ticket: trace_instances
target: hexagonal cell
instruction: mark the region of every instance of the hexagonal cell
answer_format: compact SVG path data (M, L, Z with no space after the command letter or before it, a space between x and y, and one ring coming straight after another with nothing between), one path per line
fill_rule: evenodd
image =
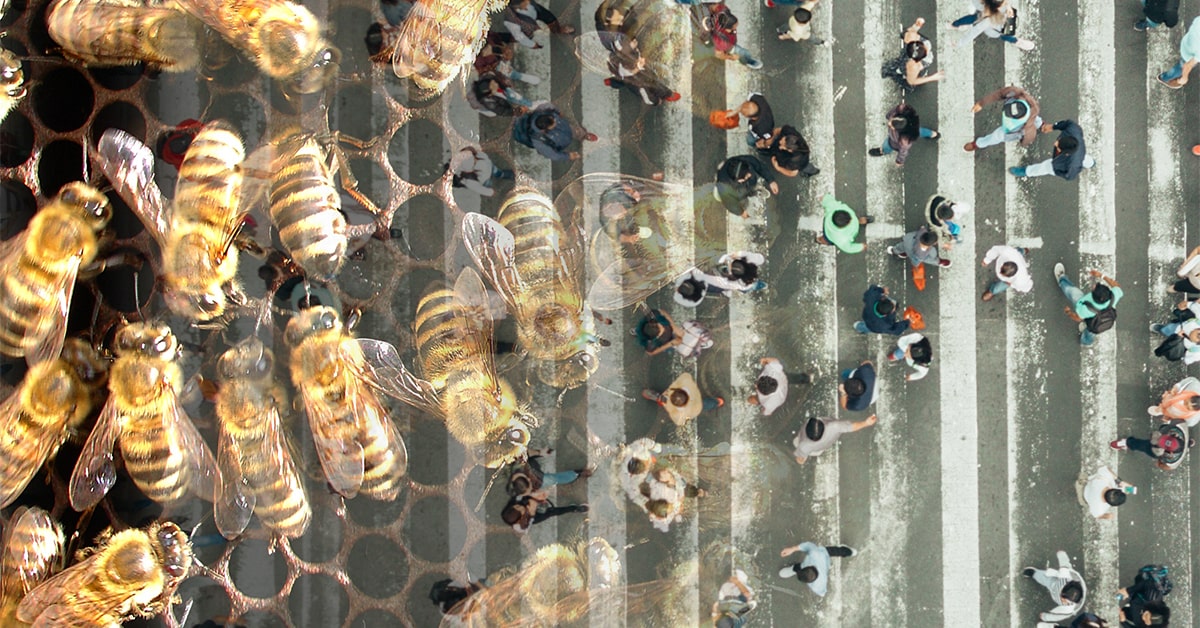
M406 625L403 621L394 615L381 609L371 609L359 614L351 620L351 626L368 626L374 628L401 628ZM436 618L433 623L422 623L417 625L436 625Z
M381 292L391 275L397 271L387 248L389 244L374 238L365 240L359 248L351 252L337 280L340 287L351 298L366 300Z
M59 46L49 35L46 18L51 2L40 3L37 15L27 22L28 26L27 40L33 49L44 55L57 54Z
M392 597L401 591L407 582L409 573L407 555L392 541L380 535L367 535L360 538L350 550L345 566L346 571L351 581L358 590L371 597L381 599Z
M425 119L414 119L396 132L388 145L388 159L393 169L399 177L416 185L427 185L441 178L451 157L445 134L437 124Z
M369 11L358 7L340 6L330 16L331 23L343 25L353 25L353 27L339 28L331 34L331 42L342 52L339 70L342 76L357 74L369 74L372 66L364 39L366 32L366 25L372 24L373 18Z
M201 621L206 618L228 617L232 607L229 597L225 590L220 583L208 577L200 576L185 579L178 589L177 594L183 604L174 606L177 616L182 614L181 606L191 604L190 617Z
M0 182L0 238L7 240L24 230L37 210L37 204L34 195L21 181L6 179Z
M140 110L132 104L122 101L116 101L106 106L96 113L92 123L90 136L93 144L98 144L99 139L105 130L112 128L120 129L145 142L146 134L146 121Z
M349 596L340 583L333 578L322 574L306 574L297 579L288 598L288 606L293 622L298 626L341 626L346 617L349 609Z
M399 229L408 244L413 257L422 260L429 260L439 258L445 250L447 241L453 237L453 231L456 227L444 202L436 196L425 194L415 196L399 207L393 218L392 226ZM410 225L420 225L420 237L413 237ZM443 225L440 229L436 225Z
M235 622L237 626L248 628L287 628L288 625L283 618L273 613L266 611L251 611L236 619Z
M152 115L159 116L160 122L169 127L177 125L183 120L189 118L200 118L202 110L210 100L208 81L194 71L186 72L164 72L148 78L143 89L143 98L147 111ZM172 119L161 119L164 112L171 112Z
M312 563L322 563L333 559L340 550L342 541L344 523L332 509L312 503L313 516L309 526L304 535L290 540L290 545L295 554L302 560Z
M475 543L468 554L467 567L471 574L491 574L503 567L510 566L518 566L522 559L523 555L521 544L512 530L508 529L503 531L490 533L480 542Z
M418 420L413 422L410 430L405 433L409 454L409 476L413 481L426 486L437 486L445 484L455 476L464 462L465 450L457 440L450 436L441 420L431 418L431 420Z
M444 562L449 560L461 550L466 540L466 532L463 518L458 509L447 497L440 495L433 495L421 499L414 503L405 521L405 531L409 538L421 538L423 542L414 544L409 548L415 556L430 562Z
M12 168L19 166L27 161L32 154L34 146L34 128L30 121L23 113L14 110L9 113L0 126L0 166Z
M240 592L247 596L257 598L269 598L275 596L282 588L288 576L288 567L281 552L268 552L269 545L267 541L256 539L242 539L233 550L230 561L229 570L232 583Z
M38 179L42 194L48 198L53 197L63 185L70 181L83 181L83 151L81 146L77 143L65 140L61 140L50 143L43 148L37 166Z
M408 491L402 490L399 496L391 502L376 501L366 497L357 497L346 501L346 510L351 518L360 525L373 528L378 528L390 524L398 519L408 500Z
M431 601L430 596L431 589L436 582L448 579L454 579L450 575L437 571L433 571L424 574L414 582L407 596L407 604L406 609L409 614L412 625L423 626L433 626L438 625L442 618L439 606Z
M145 309L154 291L154 277L152 272L140 272L129 266L121 265L108 268L95 279L94 283L99 289L107 306L121 312L133 314L140 308ZM127 254L133 257L141 257L140 253L134 249L124 249L113 252ZM148 265L142 264L148 269Z
M371 89L369 84L359 83L351 83L339 88L330 100L329 113L330 128L337 129L340 133L365 142L381 136L387 131L390 111L385 98Z
M260 142L266 130L266 118L264 109L261 103L249 95L242 93L231 93L218 96L214 95L212 103L207 112L207 120L223 120L236 129L246 146L254 147Z
M67 132L80 128L91 115L95 100L92 85L82 73L72 68L62 67L48 73L35 83L32 92L34 109L40 120L49 128L56 131Z
M92 68L87 71L97 83L108 90L121 91L129 88L137 84L144 74L144 64L139 63L134 65L98 68Z

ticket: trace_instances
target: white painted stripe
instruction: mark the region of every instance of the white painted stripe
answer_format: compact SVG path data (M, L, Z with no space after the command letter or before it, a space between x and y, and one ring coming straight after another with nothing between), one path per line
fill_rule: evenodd
M901 238L906 231L904 225L892 222L873 222L863 230L874 246L880 246L880 242L885 243ZM813 195L815 200L811 200L811 206L816 206L821 213L802 216L798 219L798 230L819 234L823 232L823 211L820 204L820 195ZM902 220L903 214L896 217ZM880 216L875 216L878 221ZM865 213L871 214L871 210Z
M552 35L544 29L535 34L534 40L542 44L542 49L530 49L517 44L513 66L516 71L537 76L541 79L539 85L534 86L518 82L516 86L518 92L536 106L540 101L549 101L551 97L551 53L574 55L567 46L573 45L574 39ZM542 193L552 197L552 165L550 160L540 154L534 149L511 142L513 156L518 174L518 183L532 186ZM560 111L566 119L576 122L574 113L559 106ZM571 150L584 150L577 146L572 146Z
M981 626L978 436L976 326L977 264L974 257L976 229L963 229L962 240L949 255L957 266L938 271L939 315L936 329L949 332L933 339L939 353L941 434L940 432L943 626ZM974 153L965 153L961 147L974 133L974 118L968 113L973 103L973 55L964 50L940 57L946 76L938 85L938 108L941 113L938 131L945 137L938 145L938 192L954 200L975 205ZM959 33L942 28L936 29L943 41ZM949 2L942 1L940 15L950 15Z
M1043 241L1041 237L1014 237L1010 235L1006 239L1007 244L1016 248L1039 249L1043 247Z

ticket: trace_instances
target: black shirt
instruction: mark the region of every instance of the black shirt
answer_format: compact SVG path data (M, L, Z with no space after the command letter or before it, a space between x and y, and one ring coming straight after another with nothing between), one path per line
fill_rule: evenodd
M773 135L775 121L774 120L772 110L765 97L758 93L754 93L749 96L748 101L754 103L758 108L758 114L754 117L748 119L751 133L758 139L768 139Z

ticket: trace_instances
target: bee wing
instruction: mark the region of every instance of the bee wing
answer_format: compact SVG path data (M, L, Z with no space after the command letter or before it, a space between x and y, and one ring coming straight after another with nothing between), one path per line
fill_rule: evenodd
M361 484L364 470L364 454L362 445L356 440L326 433L341 419L335 415L331 406L321 401L316 400L306 388L301 388L300 392L306 411L319 460L329 483L338 493L348 498L355 497Z
M24 478L20 483L12 483L8 491L0 491L0 508L6 507L19 496L38 469L45 461L51 447L58 443L54 435L41 434L31 442L23 442L21 447L34 447L37 451L28 456L13 456L5 470L5 475L11 478ZM0 434L15 434L20 432L16 425L24 419L20 401L22 392L19 386L0 404Z
M440 399L433 385L429 382L413 375L404 364L395 346L384 341L360 337L356 341L364 356L368 370L367 376L369 383L380 391L401 401L437 416L442 416Z
M192 470L190 490L193 495L204 500L215 500L215 488L221 481L221 475L212 453L190 418L183 409L175 395L169 393L166 400L168 406L167 411L162 414L165 433L170 434L174 433L179 435L182 452Z
M428 61L440 59L443 51L443 43L445 39L442 35L441 20L424 2L414 4L408 15L400 26L399 34L393 42L391 61L393 70L397 77L402 78L431 71ZM422 55L428 60L420 60Z
M94 625L87 623L80 623L81 619L71 617L68 611L76 593L88 587L95 578L96 563L102 554L97 552L47 580L27 593L18 606L17 617L20 621L38 626L55 627L77 627ZM96 613L114 609L127 598L127 593L95 600L102 603L94 606L90 605L88 610Z
M69 482L69 496L72 507L77 511L83 511L96 505L112 487L116 480L113 447L121 431L121 416L111 396L103 408L95 426L84 445Z
M515 263L515 238L510 231L494 219L478 213L468 213L464 218L461 230L464 243L470 256L480 271L496 289L510 309L515 312L519 309L521 301L517 296L525 290L521 277Z
M467 334L462 340L467 353L483 356L486 367L486 374L490 381L489 384L495 391L500 389L494 362L493 331L493 320L489 313L489 300L480 276L473 269L468 267L461 272L454 286L455 301L461 306L467 318Z
M11 266L23 252L29 235L28 230L24 230L16 235L0 243L0 268L7 268Z
M170 228L171 216L170 204L163 196L154 180L155 157L152 151L137 138L119 129L108 129L102 135L98 144L99 165L106 177L121 197L161 244Z
M27 360L29 364L35 364L57 359L61 352L65 340L68 315L79 268L78 260L74 259L65 270L56 277L56 282L47 287L58 295L57 306L46 314L52 318L52 324L46 333L34 347L28 351Z
M254 493L249 490L241 466L241 457L237 446L226 429L221 429L218 441L217 461L221 474L221 480L217 485L214 500L215 521L221 534L229 539L235 538L243 532L252 514L256 500Z
M3 549L4 554L0 564L18 566L16 570L6 571L0 576L2 590L6 592L28 592L47 577L63 551L63 539L59 525L47 512L39 508L30 508L22 506L14 513L5 534ZM52 555L31 555L32 548L22 544L14 544L12 540L13 531L18 529L37 531L48 531L56 534L57 551Z
M269 198L269 193L274 169L282 149L275 143L266 140L262 145L252 151L243 161L243 171L244 175L241 192L240 203L240 214L252 213L260 208L264 208L269 216L269 207L264 207ZM297 146L291 150L296 151Z

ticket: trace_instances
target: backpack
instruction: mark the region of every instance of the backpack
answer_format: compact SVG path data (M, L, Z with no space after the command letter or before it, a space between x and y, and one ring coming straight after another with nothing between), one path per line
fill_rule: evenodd
M1162 357L1170 361L1179 361L1186 355L1187 351L1183 338L1177 334L1173 334L1165 339L1154 351L1155 356Z
M533 149L534 123L534 118L532 112L518 119L512 130L512 139L519 143L527 146Z
M1168 575L1168 567L1164 565L1146 565L1140 569L1135 577L1135 586L1145 582L1151 583L1150 589L1145 596L1140 591L1137 595L1147 602L1161 600L1173 590L1173 584Z
M1088 302L1088 307L1096 314L1087 319L1085 323L1087 330L1094 334L1098 334L1107 331L1113 327L1117 318L1117 311L1110 305L1102 309L1098 310Z

